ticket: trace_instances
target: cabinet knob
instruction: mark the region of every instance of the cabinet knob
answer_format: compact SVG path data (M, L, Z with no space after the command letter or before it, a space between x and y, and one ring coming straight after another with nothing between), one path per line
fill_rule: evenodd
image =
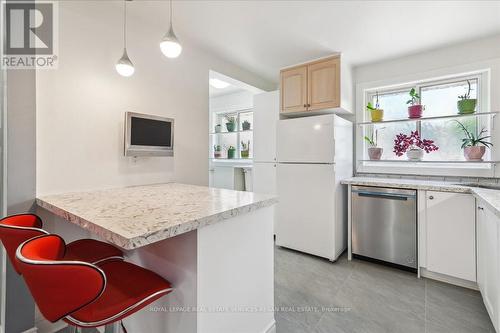
M434 196L430 195L432 196L429 196L429 199L432 200L434 199Z
M478 205L478 210L484 210L484 208L479 206Z
M304 104L303 107L307 107L308 105L309 104Z

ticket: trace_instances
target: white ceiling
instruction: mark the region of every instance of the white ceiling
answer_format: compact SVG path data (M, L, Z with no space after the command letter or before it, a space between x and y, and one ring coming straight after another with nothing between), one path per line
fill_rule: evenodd
M234 0L214 1L176 0L174 4L174 27L180 40L189 40L228 60L276 83L280 68L340 51L345 59L355 65L370 63L500 33L500 1L290 1L240 1ZM140 15L165 30L168 23L168 1L159 1L142 0L134 2L129 14Z

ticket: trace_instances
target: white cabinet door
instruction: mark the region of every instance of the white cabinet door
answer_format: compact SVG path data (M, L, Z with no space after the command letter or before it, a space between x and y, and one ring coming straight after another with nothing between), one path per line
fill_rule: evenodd
M213 180L211 186L217 188L234 189L234 168L231 166L215 166L213 169L213 174L212 178Z
M480 202L478 204L478 269L478 280L483 300L497 333L499 329L499 288L500 279L499 266L499 225L500 221L492 211L491 211Z
M476 281L475 238L475 201L472 195L456 193L427 191L426 200L427 238L427 270L434 272L470 281Z

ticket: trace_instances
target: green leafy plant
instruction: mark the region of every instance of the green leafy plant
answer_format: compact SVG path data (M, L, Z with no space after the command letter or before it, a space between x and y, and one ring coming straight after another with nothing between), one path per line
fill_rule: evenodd
M409 93L409 94L411 98L405 104L418 105L420 101L420 95L416 92L415 88L412 88Z
M364 136L364 140L371 146L373 147L377 147L378 141L378 131L383 129L386 127L382 127L384 128L377 129L374 131L372 131L370 136Z
M236 118L233 116L227 115L225 116L227 123L236 123Z
M494 145L490 142L485 140L487 139L491 137L492 136L484 136L484 134L488 131L484 128L482 128L480 132L477 134L475 134L464 126L460 121L456 120L454 120L458 125L461 130L465 133L466 137L462 139L462 143L461 148L476 146L482 145L488 148L492 147Z
M220 145L214 145L214 151L221 151L222 149Z
M471 85L469 80L467 80L468 88L468 90L466 94L462 95L460 95L458 96L459 100L466 100L470 99L470 94L472 90Z
M378 110L380 108L379 101L379 95L377 91L376 93L376 102L374 107L372 103L373 102L368 102L367 106L365 107L369 110Z

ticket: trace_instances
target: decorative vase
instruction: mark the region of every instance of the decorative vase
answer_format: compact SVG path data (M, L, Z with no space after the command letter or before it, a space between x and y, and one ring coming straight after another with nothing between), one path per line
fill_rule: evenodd
M372 148L368 148L368 153L370 160L380 160L383 152L383 148L375 147L370 147Z
M477 103L477 99L465 99L463 100L459 100L457 103L457 107L459 115L460 114L471 114L475 112L476 105Z
M214 129L215 131L215 133L220 133L221 131L221 125L219 124L217 125L216 125Z
M484 146L470 146L464 148L464 156L467 161L482 161L484 155L486 151L486 147Z
M421 161L423 157L424 152L422 149L418 148L413 148L409 150L406 153L408 160L413 161Z
M235 123L233 122L228 122L227 124L226 122L226 127L228 132L233 132L235 129Z
M251 126L251 123L246 121L242 123L242 130L245 131L250 130Z
M371 121L374 122L379 122L383 120L384 110L382 109L376 109L374 110L370 110L371 117Z
M424 109L423 105L413 105L408 107L408 114L409 118L413 119L422 117L423 109Z
M229 159L233 159L235 157L235 153L236 149L232 148L229 148L227 152L227 158Z

